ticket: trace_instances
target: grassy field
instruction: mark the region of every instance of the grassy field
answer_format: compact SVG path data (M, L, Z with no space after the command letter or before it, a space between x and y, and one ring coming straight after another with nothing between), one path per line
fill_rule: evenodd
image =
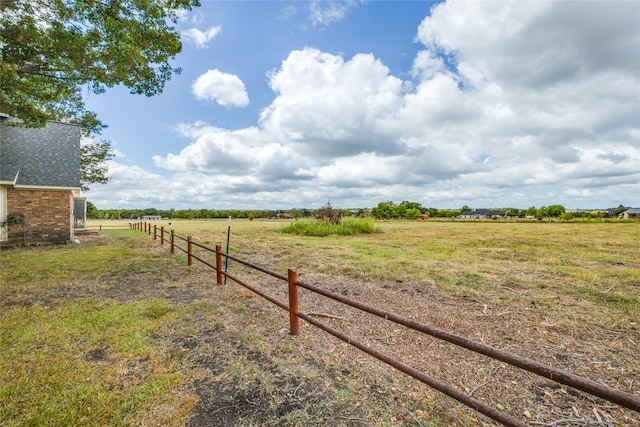
M398 281L457 295L478 295L489 301L502 301L511 305L556 301L557 314L565 316L566 321L594 323L613 328L637 330L640 321L640 225L633 223L554 223L395 221L375 223L382 233L352 236L306 237L279 233L290 222L234 220L231 227L230 252L244 255L250 261L255 254L268 263L267 267L284 273L291 266L318 279L354 278L359 280L394 283ZM209 245L226 244L227 220L195 221L157 221L157 226L172 227L176 233Z
M0 424L27 426L112 425L173 425L184 419L194 405L195 398L180 390L185 381L184 375L174 369L175 358L152 343L150 333L166 335L177 319L185 316L185 306L172 306L163 298L143 297L118 300L103 294L113 280L138 277L142 274L153 280L168 271L160 266L158 254L139 252L125 245L108 245L85 243L81 245L6 250L1 253L0 289L3 308L0 317ZM161 407L170 407L171 411L159 412Z
M403 425L395 422L394 413L406 410L397 405L388 406L353 374L305 355L305 346L281 331L283 313L236 286L215 287L209 270L186 267L183 257L172 258L147 237L134 231L115 229L113 224L99 236L82 238L81 244L10 249L0 252L0 425L7 426L236 426L288 425L293 426L320 426Z
M128 228L128 221L89 222L90 228L104 227L101 236L76 245L17 249L0 252L0 402L0 425L206 425L216 419L220 425L357 425L402 426L476 425L475 416L387 372L371 371L372 379L349 363L361 358L350 353L344 362L322 334L306 333L302 342L277 331L286 325L284 312L237 286L215 287L210 270L186 267L184 256L168 257L168 250L141 233L115 230L120 226ZM285 222L234 220L231 226L230 253L281 273L294 266L301 274L301 280L316 283L360 283L363 299L388 292L390 304L396 296L427 293L448 305L480 300L478 315L494 307L497 313L524 313L530 321L552 324L573 336L585 330L596 331L603 340L586 343L595 349L607 347L632 359L638 355L640 310L640 229L637 224L398 222L376 222L382 233L354 236L303 237L280 232ZM159 221L155 223L206 245L227 244L227 221ZM622 385L627 377L637 386L638 366L625 365L622 357L618 369ZM415 300L415 304L429 306L428 300ZM230 265L231 272L242 272L239 266ZM581 369L590 374L590 366Z

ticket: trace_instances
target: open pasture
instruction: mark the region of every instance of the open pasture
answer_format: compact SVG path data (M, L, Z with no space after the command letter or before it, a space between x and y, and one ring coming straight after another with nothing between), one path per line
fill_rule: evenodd
M487 304L515 308L538 309L539 314L576 325L592 325L625 330L638 330L640 318L640 226L632 223L576 223L392 221L376 223L382 233L352 236L306 237L279 233L286 221L261 221L233 220L231 224L230 252L260 265L283 272L292 267L308 277L333 281L355 280L375 286L395 286L458 296L477 297ZM176 233L184 236L191 235L195 241L209 245L221 244L225 250L228 224L226 220L181 221L155 221L157 227L173 228Z
M253 263L284 273L290 267L296 268L302 280L452 332L545 363L634 394L639 394L640 311L640 227L633 223L606 223L406 221L376 222L381 233L351 236L307 237L280 233L285 221L260 221L234 220L231 225L230 253ZM340 319L332 323L350 336L369 342L379 341L384 351L447 382L458 386L495 406L518 411L531 421L553 423L564 416L590 423L602 419L615 425L633 425L640 420L601 401L592 401L556 388L551 384L473 354L398 330L311 295L301 295L302 311L330 314ZM228 223L224 220L172 222L171 227L180 235L190 235L197 242L225 247ZM330 353L342 354L341 361L351 369L381 375L380 367L361 354L343 350L334 344ZM282 287L257 279L262 287L286 300ZM314 346L314 352L326 352L325 345ZM231 272L235 274L243 268L231 264ZM439 399L427 391L433 402ZM609 412L598 415L603 407Z

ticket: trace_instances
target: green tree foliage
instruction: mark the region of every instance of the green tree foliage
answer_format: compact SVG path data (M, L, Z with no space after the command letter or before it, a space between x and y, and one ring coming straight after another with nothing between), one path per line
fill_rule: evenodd
M420 203L416 202L407 201L405 200L400 203L396 208L396 216L403 218L415 219L422 213L426 210Z
M450 218L454 218L459 216L462 212L461 210L457 209L440 209L435 211L435 215L430 213L430 217Z
M556 218L562 216L566 211L564 206L560 205L552 205L550 206L549 206L545 209L544 216Z
M403 205L408 209L406 210L417 209L420 211L421 214L424 209L420 203L416 202L407 201L403 201L399 204L402 205Z
M395 217L396 213L396 205L391 200L386 202L381 202L374 208L371 211L372 216L377 219L389 219Z
M416 208L410 208L412 209L408 209L406 213L406 217L410 219L415 219L423 212L419 211L421 210Z
M180 69L172 68L169 62L181 49L179 35L171 25L176 23L178 10L189 10L200 4L197 0L4 0L0 4L0 47L2 58L0 65L0 91L3 113L21 119L29 127L39 127L51 120L63 120L80 124L89 133L98 133L103 126L93 113L86 110L81 91L85 87L94 93L103 93L108 86L125 85L132 93L150 96L160 93L172 74L179 73Z
M105 162L113 158L113 153L110 145L108 141L95 141L81 146L81 187L84 191L88 190L90 184L100 183L101 184L108 182L108 178L107 173L108 169Z
M508 207L509 208L505 208L504 211L505 215L509 217L519 217L524 216L524 211L521 210L516 208Z
M349 217L348 219L372 217L376 219L414 219L421 213L427 213L430 218L445 218L454 219L459 217L462 211L458 209L417 208L418 204L414 204L403 202L398 205L391 201L377 203L379 204L370 210L362 208L345 210L334 209L330 204L318 209L295 208L288 211L291 216L297 219L313 217L327 220L323 222L331 223L331 218L338 218L333 223L338 224L344 222L344 217ZM98 210L94 207L87 210L93 213L88 217L95 218L115 218L136 219L146 215L158 215L170 219L224 219L229 218L270 219L283 218L283 210L217 210L213 209L161 210L152 208L142 209L122 209ZM523 218L530 215L539 219L556 218L567 220L578 218L601 218L603 214L595 211L567 212L562 205L551 205L538 208L532 206L527 209L508 208L494 209L511 218ZM338 217L333 214L343 214ZM402 204L404 208L399 209ZM405 213L401 216L399 212ZM341 222L339 218L343 218Z
M430 217L437 217L438 213L438 209L437 208L429 207L431 208L426 208L423 213L425 213L429 214Z
M109 87L124 85L133 93L151 96L162 92L166 82L181 69L171 67L170 62L182 48L179 35L173 26L180 10L189 10L200 4L198 0L0 0L0 112L18 118L26 127L42 127L49 121L71 122L81 126L84 136L98 135L104 126L94 112L86 110L82 95L85 89L97 94L102 93ZM91 183L107 183L105 161L113 157L109 142L101 141L82 147L82 188L86 190Z
M101 213L92 202L88 201L87 202L87 218L94 219L100 219L101 217Z

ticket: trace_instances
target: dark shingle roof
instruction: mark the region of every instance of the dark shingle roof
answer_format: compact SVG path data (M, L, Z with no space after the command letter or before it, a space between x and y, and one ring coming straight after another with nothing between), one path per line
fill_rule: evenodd
M50 122L43 128L28 128L0 125L0 181L13 181L18 173L17 185L79 188L81 179L80 170L80 146L81 130L79 126L70 124L55 122Z
M503 212L498 210L482 209L477 209L472 212L468 213L466 212L462 214L471 215L478 215L495 216L499 216L503 214Z

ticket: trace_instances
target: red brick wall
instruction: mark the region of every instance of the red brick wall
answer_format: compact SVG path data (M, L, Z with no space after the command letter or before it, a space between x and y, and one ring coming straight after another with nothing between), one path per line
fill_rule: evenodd
M25 214L25 224L8 224L8 242L31 244L38 243L62 243L71 241L73 234L73 193L69 191L18 189L9 187L7 191L7 214L16 212Z

